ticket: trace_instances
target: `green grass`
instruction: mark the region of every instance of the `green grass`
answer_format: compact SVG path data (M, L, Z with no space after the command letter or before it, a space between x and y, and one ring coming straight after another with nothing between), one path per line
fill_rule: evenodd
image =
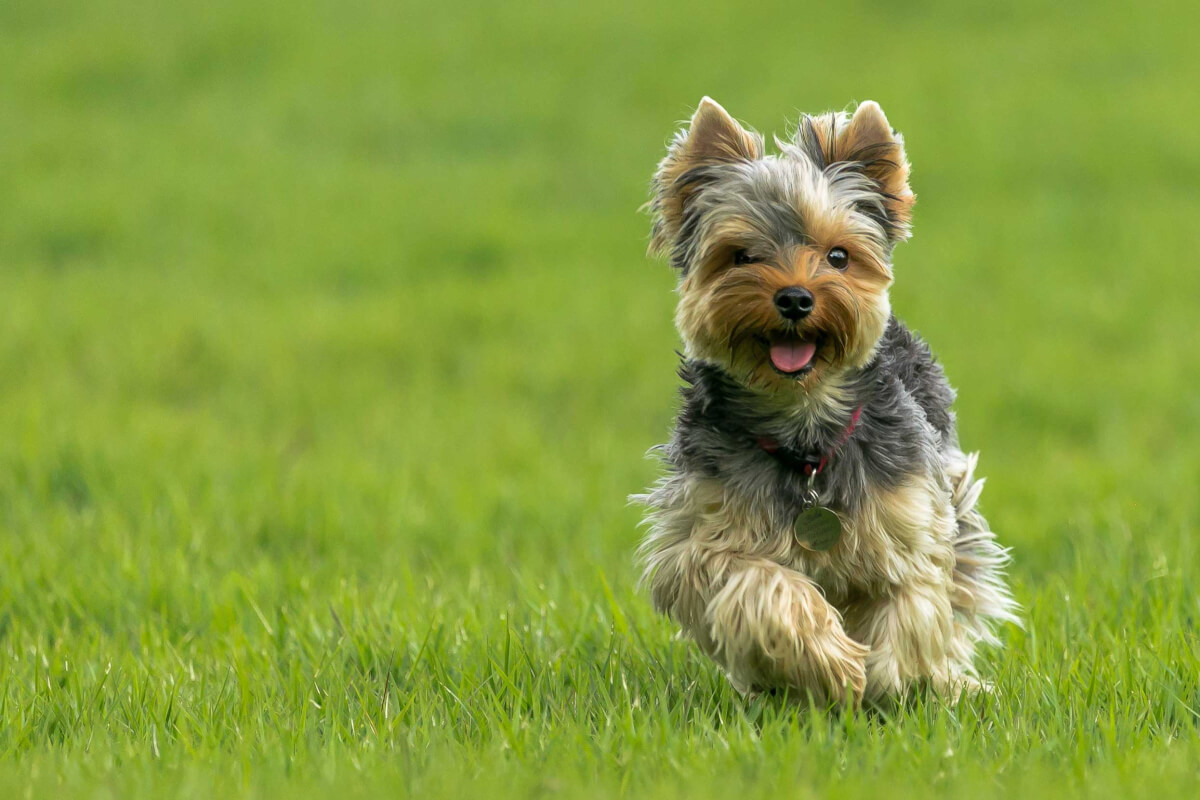
M0 786L3 796L548 795L923 797L1177 797L1200 780L1200 644L1196 633L1200 452L1200 267L1200 71L1195 3L953 3L741 4L736 12L690 3L417 4L6 0L0 6ZM1016 555L1011 577L1029 618L981 667L999 686L994 698L840 717L739 698L636 590L637 511L624 502L657 474L643 453L666 435L675 401L671 274L643 257L648 221L636 212L668 134L705 93L765 132L781 130L797 113L876 98L907 137L919 201L914 240L897 250L894 307L933 343L958 388L962 442L983 452L984 510Z

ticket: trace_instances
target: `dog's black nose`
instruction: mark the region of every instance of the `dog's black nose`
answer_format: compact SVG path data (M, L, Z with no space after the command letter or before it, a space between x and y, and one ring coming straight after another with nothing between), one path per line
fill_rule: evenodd
M815 303L814 297L808 290L801 287L788 287L780 290L774 295L774 303L779 312L784 318L794 321L802 319L810 314L814 307Z

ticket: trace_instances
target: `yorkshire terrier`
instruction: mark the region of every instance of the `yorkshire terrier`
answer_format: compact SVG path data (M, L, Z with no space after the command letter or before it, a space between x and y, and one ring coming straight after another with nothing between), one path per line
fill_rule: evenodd
M1017 622L1017 609L1003 576L1008 557L976 506L983 484L973 476L977 458L960 450L952 407L954 392L927 345L892 314L889 300L894 246L909 237L913 200L903 140L875 102L863 102L855 111L803 116L791 141L776 140L778 155L766 155L762 137L738 124L719 104L705 97L685 130L675 136L652 181L652 253L666 255L679 276L676 324L684 342L682 404L670 442L659 449L669 473L638 500L648 506L648 534L640 551L651 601L719 664L739 693L780 692L821 702L878 702L926 685L945 697L986 688L972 665L977 644L998 645L994 627L1001 621Z

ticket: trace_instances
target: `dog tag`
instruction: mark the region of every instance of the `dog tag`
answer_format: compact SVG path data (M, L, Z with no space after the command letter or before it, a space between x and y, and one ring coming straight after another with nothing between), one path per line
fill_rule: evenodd
M797 541L801 546L811 550L824 552L835 546L841 536L841 524L839 518L830 509L819 506L813 506L800 513L794 524L794 534Z
M839 518L829 509L819 505L819 495L814 486L816 474L815 470L810 473L802 501L802 510L794 522L794 535L797 542L806 549L823 552L832 548L840 540L841 526Z

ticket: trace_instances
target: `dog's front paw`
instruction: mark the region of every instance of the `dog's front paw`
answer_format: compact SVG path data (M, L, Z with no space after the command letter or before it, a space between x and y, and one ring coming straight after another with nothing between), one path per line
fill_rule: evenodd
M799 659L794 666L792 682L811 686L813 677L823 689L824 699L841 704L858 705L864 695L867 680L865 662L869 649L848 637L840 630L830 630L825 636L819 636L802 643L810 647L807 657Z
M950 676L944 680L936 682L934 688L942 699L948 701L954 701L964 697L971 697L991 694L996 690L992 683L981 680L969 674L961 673Z
M805 577L783 567L753 567L734 574L706 609L715 656L720 661L738 691L787 690L799 698L811 695L819 702L857 702L865 692L867 648L846 635L836 612Z
M866 699L873 704L886 705L893 701L903 702L915 694L932 698L944 703L953 704L961 699L990 694L994 691L994 685L965 672L951 668L926 677L915 678L908 681L902 681L897 678L894 670L881 669L878 662L868 657Z

